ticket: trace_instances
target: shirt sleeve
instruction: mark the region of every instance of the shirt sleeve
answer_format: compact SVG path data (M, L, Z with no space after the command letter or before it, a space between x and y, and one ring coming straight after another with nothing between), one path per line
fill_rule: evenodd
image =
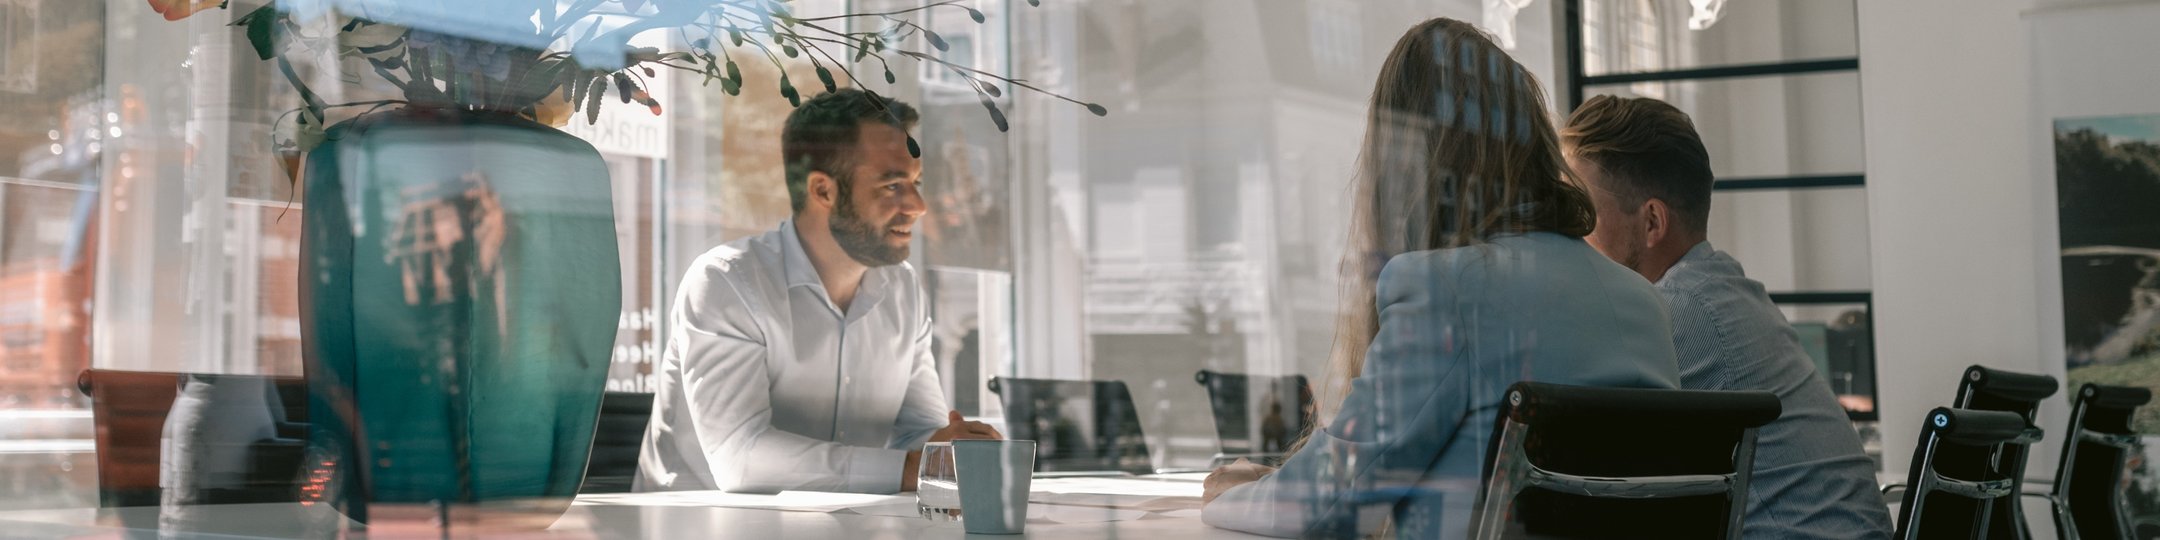
M1226 491L1204 508L1202 520L1212 526L1277 537L1340 537L1376 532L1398 501L1434 487L1420 485L1419 480L1433 466L1464 420L1468 412L1468 370L1463 367L1475 345L1460 343L1465 330L1457 327L1449 285L1437 283L1426 254L1413 254L1389 263L1379 278L1376 296L1380 326L1367 353L1363 373L1353 380L1340 412L1329 425L1317 430L1273 475Z
M907 392L896 420L892 448L904 450L918 450L935 431L947 425L949 408L938 373L932 345L932 324L920 289L916 287L916 299L913 320L918 322L918 329L911 335L910 360L912 364Z
M676 339L682 365L685 396L700 446L718 488L734 492L771 493L787 490L805 490L870 493L897 493L905 450L848 446L791 433L772 427L771 381L767 365L770 353L756 329L753 306L726 276L710 270L685 282L683 302L675 308Z

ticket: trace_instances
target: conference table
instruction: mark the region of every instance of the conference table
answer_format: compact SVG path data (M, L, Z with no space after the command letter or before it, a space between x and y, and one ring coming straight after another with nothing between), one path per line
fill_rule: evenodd
M1203 474L1184 473L1127 477L1063 477L1034 479L1025 534L1016 536L968 535L959 522L930 520L917 515L914 496L797 492L763 495L707 491L579 495L569 510L544 528L475 531L452 528L448 537L580 539L589 538L664 539L686 538L770 540L793 539L875 540L917 538L1002 538L1085 539L1110 538L1247 539L1260 537L1209 527L1199 520ZM159 507L117 508L79 508L0 511L0 538L272 538L324 535L304 523L320 523L328 508L289 503L190 506L180 516ZM394 529L378 526L360 538L440 538L443 531L423 525Z

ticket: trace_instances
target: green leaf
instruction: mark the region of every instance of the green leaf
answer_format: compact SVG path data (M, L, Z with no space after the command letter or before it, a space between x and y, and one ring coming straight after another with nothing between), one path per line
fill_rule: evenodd
M979 24L986 23L986 16L980 11L974 8L962 5L964 6L958 6L967 11L974 22Z
M870 48L867 46L862 46L858 45L856 48L856 53L853 59L853 61L860 63L867 57L870 52Z
M589 124L596 124L601 105L601 100L605 93L607 86L605 77L598 77L593 80L587 92L586 98L585 109Z
M780 90L783 96L790 100L791 106L800 107L800 98L799 93L792 84L790 79L787 74L783 72L780 79Z
M933 47L940 51L949 51L949 44L940 36L936 33L926 29L922 32Z
M836 82L832 74L826 67L820 65L815 68L818 77L828 93L837 91Z
M907 139L907 145L912 158L920 158L922 154L920 146L916 139L910 134Z
M629 76L621 72L612 73L612 79L615 84L618 95L622 103L627 104L632 102L634 93L639 89Z
M1009 125L1005 116L990 96L986 94L979 94L981 104L987 109L994 124L1000 132L1005 132L1009 131Z
M736 79L722 78L723 91L731 96L735 96L739 95L741 87L741 82Z
M260 60L268 60L276 55L276 21L278 14L274 5L265 5L236 20L234 25L244 25L247 38Z
M742 76L735 61L731 59L726 62L725 70L727 78L735 81L739 84L743 77Z
M556 85L560 84L560 76L572 63L564 58L550 58L539 62L532 68L526 71L525 75L516 83L514 90L517 94L514 99L521 102L537 101L545 97Z
M1040 0L1027 0L1029 5L1033 7L1040 7Z
M570 70L563 75L564 79L561 83L566 86L565 97L574 107L583 103L582 99L586 92L587 82L582 70Z
M734 28L729 28L727 31L734 46L739 47L743 46L745 41L744 34L740 29Z
M888 84L896 84L896 77L889 67L884 70L884 77Z
M785 56L789 58L797 58L800 54L797 48L789 44L782 44L782 50Z
M710 44L710 40L706 38L698 38L690 43L691 47L697 49L704 49L708 48Z
M1101 105L1093 103L1088 103L1084 106L1091 112L1099 117L1107 116L1108 110Z

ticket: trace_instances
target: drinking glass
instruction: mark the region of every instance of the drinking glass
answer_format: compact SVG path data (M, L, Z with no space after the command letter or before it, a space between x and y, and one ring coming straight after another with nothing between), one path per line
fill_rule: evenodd
M958 477L955 465L953 445L948 442L927 443L921 452L918 474L918 511L923 517L936 521L950 521L958 519L961 513L961 501L958 489Z

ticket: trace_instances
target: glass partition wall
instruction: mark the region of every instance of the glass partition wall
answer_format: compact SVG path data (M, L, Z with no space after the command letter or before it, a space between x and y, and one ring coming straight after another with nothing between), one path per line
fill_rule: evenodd
M837 86L862 85L916 104L928 213L910 258L932 300L934 353L949 402L970 417L1001 418L993 377L1124 381L1157 468L1203 468L1223 448L1198 371L1322 379L1334 334L1350 181L1378 64L1405 28L1430 17L1449 16L1485 25L1552 89L1561 59L1553 4L1462 0L1046 1L963 0L983 17L945 7L911 19L942 37L939 58L1102 106L1108 115L1007 84L991 99L1010 121L1010 131L997 129L976 90L949 70L903 58L886 67L858 59ZM142 2L138 0L0 0L0 244L0 509L94 507L100 498L91 401L77 384L84 369L298 378L303 372L303 235L312 197L303 191L301 139L314 136L295 112L312 102L360 105L331 109L326 124L391 107L401 90L348 50L376 45L332 40L269 62L257 57L247 18L264 2ZM777 134L791 106L778 85L783 72L803 96L822 92L812 56L763 55L754 43L738 45L740 96L698 73L658 69L636 83L658 106L608 95L558 129L590 144L603 158L620 275L614 339L607 350L605 391L651 393L677 287L698 256L727 241L770 230L790 214ZM302 35L337 34L356 9L402 2L279 2L296 13ZM795 0L798 18L924 7L915 0ZM490 42L495 21L444 16L428 29L477 47L534 45ZM667 54L689 52L701 34L656 32L631 43ZM607 0L605 9L641 9L646 2Z

